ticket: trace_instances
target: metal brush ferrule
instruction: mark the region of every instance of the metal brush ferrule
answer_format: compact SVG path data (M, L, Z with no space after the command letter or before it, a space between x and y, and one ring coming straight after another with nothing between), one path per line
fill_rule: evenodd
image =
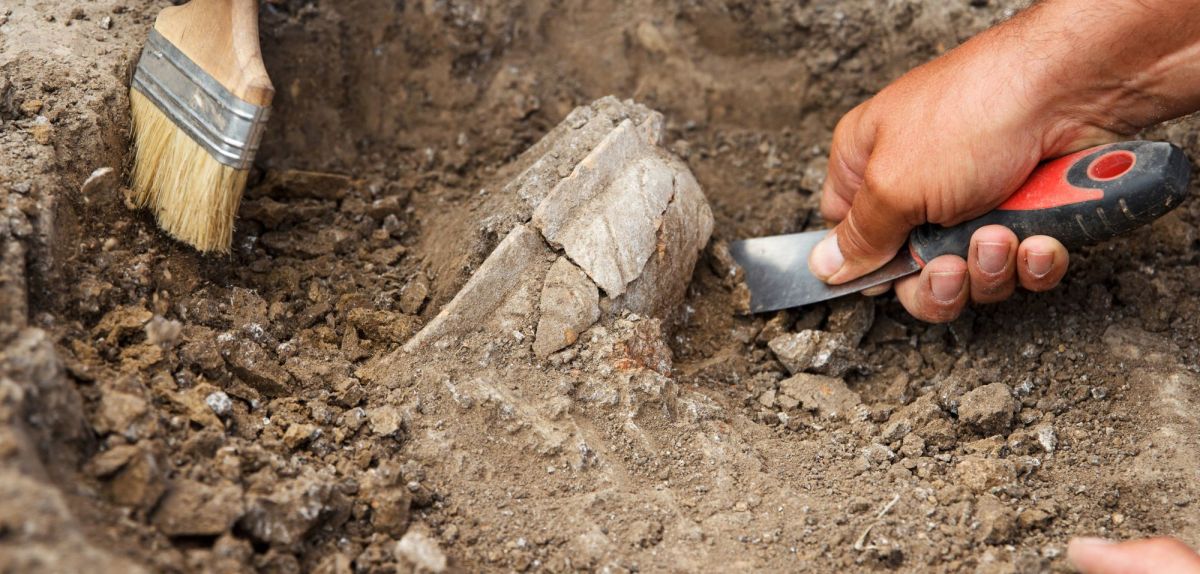
M269 106L260 106L249 103L237 97L152 28L133 77L133 87L149 99L180 128L221 163L240 170L249 168L260 143L270 111Z

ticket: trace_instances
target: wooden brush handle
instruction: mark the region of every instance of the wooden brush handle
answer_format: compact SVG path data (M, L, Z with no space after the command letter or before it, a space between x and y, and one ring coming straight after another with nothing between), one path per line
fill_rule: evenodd
M189 58L239 98L258 106L269 106L274 95L274 89L263 63L258 34L258 0L192 0L185 5L166 8L159 13L154 28Z

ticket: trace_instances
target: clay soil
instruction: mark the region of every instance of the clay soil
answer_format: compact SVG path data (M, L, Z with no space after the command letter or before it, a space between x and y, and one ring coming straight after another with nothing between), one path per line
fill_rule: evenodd
M840 115L907 70L1013 14L1021 2L964 0L724 1L266 0L261 14L263 50L278 93L274 115L241 210L231 256L202 256L162 235L149 214L126 207L124 183L129 163L128 77L160 1L46 1L0 5L0 571L385 572L447 568L464 571L1066 571L1064 545L1075 534L1122 538L1169 534L1200 545L1200 271L1197 244L1200 202L1191 201L1145 231L1072 255L1072 270L1060 289L973 311L951 325L920 325L887 296L761 317L738 317L720 248L728 240L822 226L814 210L831 131ZM617 320L604 333L638 332L655 358L653 382L630 392L590 348L540 362L502 332L487 349L442 349L397 360L391 354L444 306L505 232L479 206L504 186L507 165L576 107L610 94L635 100L666 115L667 146L695 172L717 220L681 309L660 321ZM865 332L844 382L855 395L836 416L796 407L781 384L788 373L765 344L775 335L804 329ZM1196 121L1183 119L1144 136L1174 141L1200 159ZM609 393L638 395L615 406L593 398Z

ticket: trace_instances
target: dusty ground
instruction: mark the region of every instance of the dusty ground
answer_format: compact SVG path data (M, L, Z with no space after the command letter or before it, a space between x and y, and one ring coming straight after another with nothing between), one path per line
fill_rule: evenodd
M899 74L1010 14L1020 3L960 1L726 2L269 1L263 4L263 49L280 96L229 257L202 257L159 234L149 215L125 208L121 181L128 162L127 78L159 2L46 0L0 7L0 476L0 571L260 571L391 572L445 557L458 570L860 570L1028 572L1065 569L1061 551L1072 534L1131 537L1168 533L1200 545L1200 346L1199 203L1193 202L1136 236L1076 255L1065 285L1052 293L978 310L948 327L916 324L892 300L852 301L771 317L737 318L719 250L723 240L819 226L812 209L830 131L839 115ZM635 99L666 114L669 147L693 169L717 217L713 240L697 267L684 305L664 321L620 318L581 338L577 352L542 363L506 336L480 346L392 354L452 297L504 233L482 208L511 175L505 167L577 106L608 94ZM809 410L766 342L804 328L861 338L832 413ZM637 341L646 367L622 374L606 370L612 340ZM1194 120L1154 131L1200 156ZM440 240L449 231L464 238L452 247ZM115 169L84 184L93 169Z

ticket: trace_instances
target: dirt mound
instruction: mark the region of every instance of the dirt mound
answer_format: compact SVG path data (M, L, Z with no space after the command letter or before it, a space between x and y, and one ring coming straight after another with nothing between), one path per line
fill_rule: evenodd
M413 570L767 570L1036 571L1062 569L1065 540L1079 534L1127 537L1170 533L1200 544L1195 460L1200 453L1198 202L1122 241L1073 255L1073 270L1058 291L974 311L948 327L914 323L891 300L845 300L765 317L739 317L724 243L731 239L811 228L830 130L842 113L899 74L1012 13L1018 2L498 2L264 2L263 49L280 96L240 217L231 257L206 259L160 234L149 215L126 208L122 183L128 160L127 80L158 5L142 1L85 4L56 1L14 6L0 19L0 570L383 572ZM689 258L655 256L687 237L671 235L672 200L664 190L630 238L638 254L585 262L569 245L583 226L560 227L534 215L540 199L564 178L617 126L652 125L661 111L659 156L678 191L681 172L692 173L712 209L712 235L683 290ZM527 306L438 332L438 318L518 226L527 226L539 257L511 259L534 270L513 283L475 291L512 303L511 286L527 289ZM590 103L610 94L645 105L605 126ZM1200 155L1194 120L1150 132ZM640 279L656 260L665 283ZM670 293L638 305L636 293Z

